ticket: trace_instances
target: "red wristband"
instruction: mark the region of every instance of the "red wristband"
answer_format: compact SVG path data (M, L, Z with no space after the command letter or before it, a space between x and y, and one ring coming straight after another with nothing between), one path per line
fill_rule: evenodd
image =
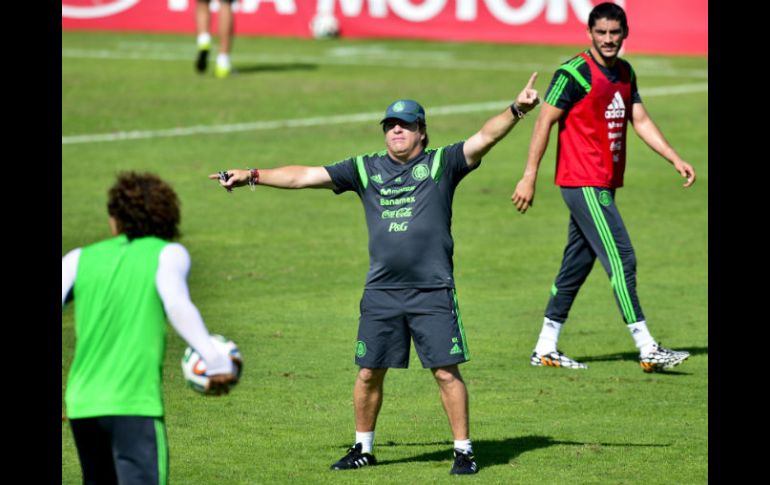
M250 169L250 185L255 185L259 184L260 177L259 174L259 170L255 168L254 169Z

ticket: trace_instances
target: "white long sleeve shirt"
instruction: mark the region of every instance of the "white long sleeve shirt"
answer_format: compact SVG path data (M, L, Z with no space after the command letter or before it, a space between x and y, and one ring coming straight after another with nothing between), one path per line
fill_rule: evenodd
M187 278L191 264L191 259L185 247L178 243L169 243L160 251L156 280L156 287L163 304L168 320L179 335L202 356L206 364L207 374L214 375L234 372L234 366L229 356L220 353L210 340L209 333L197 308L190 299ZM62 259L62 307L75 282L80 252L80 248L76 248L65 255Z

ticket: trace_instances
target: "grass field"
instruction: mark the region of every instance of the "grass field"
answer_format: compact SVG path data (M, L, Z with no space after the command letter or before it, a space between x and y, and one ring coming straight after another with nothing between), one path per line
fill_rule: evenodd
M353 361L359 302L368 265L365 221L357 196L324 191L240 190L228 195L205 176L224 168L324 164L384 147L377 119L394 98L416 98L426 107L432 147L464 140L515 97L534 69L542 74L536 85L543 95L555 67L581 48L400 41L312 41L291 39L237 38L233 61L238 74L225 80L193 73L194 45L190 36L67 32L62 35L62 253L108 236L105 193L119 170L152 170L173 184L183 202L182 240L194 259L189 282L192 297L211 331L227 335L238 343L246 361L243 380L229 396L209 399L195 394L183 384L179 362L186 343L169 327L165 369L165 399L172 484L347 483L420 484L450 481L451 436L433 379L412 353L411 369L390 371L374 450L382 465L353 472L329 472L328 466L343 454L353 439L352 386L356 370ZM455 277L472 359L462 367L471 398L471 433L481 472L467 481L507 484L704 484L708 475L708 59L630 55L645 105L672 144L698 170L698 182L687 191L675 170L631 134L625 186L616 196L638 257L638 291L652 334L669 347L689 350L693 356L673 373L649 375L640 371L635 347L615 305L606 275L597 264L576 302L559 344L564 352L589 364L587 372L531 367L528 363L566 238L568 212L553 182L554 140L542 164L535 207L523 216L515 211L509 198L522 172L534 118L528 117L486 157L481 167L461 183L454 201ZM80 469L68 424L62 422L62 484L80 484ZM62 315L62 400L75 339L71 304Z

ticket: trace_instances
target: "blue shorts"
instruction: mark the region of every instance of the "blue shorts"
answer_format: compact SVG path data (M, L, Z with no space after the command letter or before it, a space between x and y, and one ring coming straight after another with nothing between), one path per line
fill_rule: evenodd
M407 368L409 363L410 341L414 340L414 346L424 368L444 367L468 361L470 357L455 292L453 288L434 289L365 289L360 305L361 311L354 363L364 368Z

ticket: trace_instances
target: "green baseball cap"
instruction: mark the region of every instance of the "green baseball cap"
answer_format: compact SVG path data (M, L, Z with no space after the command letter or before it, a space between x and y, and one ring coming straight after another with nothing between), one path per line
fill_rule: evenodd
M425 110L417 101L411 100L397 100L389 105L386 110L384 118L383 118L380 123L384 123L387 119L395 118L410 123L420 120L425 124Z

